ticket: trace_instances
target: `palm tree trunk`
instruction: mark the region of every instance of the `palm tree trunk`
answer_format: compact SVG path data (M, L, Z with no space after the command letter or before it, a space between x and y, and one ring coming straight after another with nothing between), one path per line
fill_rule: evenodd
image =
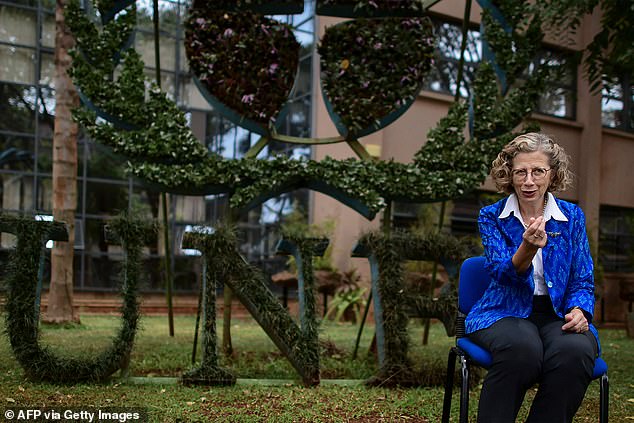
M58 323L78 321L79 317L73 307L73 290L74 274L73 269L74 247L74 223L77 198L77 142L78 126L72 119L71 112L79 103L77 92L68 73L71 63L71 58L67 52L74 46L74 39L65 23L64 8L67 0L57 0L56 12L55 73L55 91L56 101L53 146L53 220L66 222L69 233L69 242L55 242L51 255L51 277L46 316L44 318L45 322Z

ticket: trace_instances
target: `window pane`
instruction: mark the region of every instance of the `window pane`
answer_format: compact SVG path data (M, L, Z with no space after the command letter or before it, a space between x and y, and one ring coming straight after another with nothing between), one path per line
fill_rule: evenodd
M634 94L630 76L625 75L618 77L614 77L609 80L604 80L602 92L602 122L604 126L630 131L634 130L634 122L632 118L632 108L634 104ZM629 98L623 97L629 94Z
M180 99L181 103L192 109L206 110L210 110L212 108L209 104L202 96L199 90L193 81L189 77L181 78L181 84Z
M4 0L4 2L11 3L21 6L33 7L37 7L37 0Z
M602 93L603 97L610 97L620 99L624 98L623 97L622 85L619 78L614 78L610 81L604 81Z
M240 158L260 137L240 127L235 126L229 121L218 114L210 111L207 115L207 129L205 139L205 143L209 151L220 155L226 158Z
M6 81L31 84L35 82L35 50L24 48L20 48L12 46L0 45L0 81Z
M117 285L117 280L120 272L123 255L120 247L107 244L104 235L104 227L109 221L101 219L86 218L84 234L86 255L85 258L85 265L84 288L93 289L116 289Z
M630 107L629 114L629 121L628 130L632 131L633 129L634 131L634 85L630 84L628 84L630 89L629 90L629 103ZM631 82L631 77L627 80Z
M148 219L157 219L159 215L160 200L161 193L157 191L146 189L138 186L134 186L131 204L132 209L138 216L147 218Z
M175 34L179 26L179 18L181 22L183 18L179 16L179 5L174 2L162 0L159 0L159 17L160 31L169 33L170 34ZM137 24L140 29L146 30L151 32L153 29L153 3L150 1L145 1L143 2L137 2ZM185 8L181 3L180 9L183 10L180 12L181 16L184 14Z
M123 256L91 254L86 256L85 260L85 271L83 288L94 290L115 290L117 286L117 282L122 264Z
M43 47L47 47L54 48L55 44L55 16L52 14L44 13L42 16L42 28L41 43Z
M30 137L7 135L0 133L0 169L5 170L13 170L32 171L33 169L34 140Z
M85 220L85 231L84 235L85 243L85 250L88 252L101 252L106 253L108 250L104 235L104 226L107 222L101 219L87 218Z
M0 120L0 131L4 130L8 131L26 133L33 133L34 127L36 96L36 91L35 87L0 82L0 116L3 116Z
M53 206L52 202L53 196L53 185L51 177L44 177L40 176L37 180L38 191L37 202L37 210L48 214L52 214Z
M434 23L437 43L433 65L425 85L425 89L447 93L453 95L457 88L457 78L462 38L462 27L456 24L438 21ZM481 59L481 39L478 31L470 30L467 33L467 43L464 56L463 80L460 93L463 97L469 95L469 88L472 83L477 66Z
M54 0L40 0L41 5L43 9L47 10L54 11L56 7L56 1Z
M53 139L41 139L39 143L37 161L37 167L39 172L47 173L52 174L52 163L53 159L52 155L53 149L52 151Z
M604 126L615 128L619 128L623 126L624 123L623 118L623 102L617 99L606 97L604 97L602 103L602 122Z
M6 173L0 170L0 180L2 184L2 192L0 204L5 211L25 211L33 209L33 177L28 174L19 175Z
M456 88L457 67L455 62L452 62L440 60L435 62L435 66L433 66L427 78L427 88L433 91L448 93L453 95Z
M302 60L299 65L299 69L296 77L295 84L294 89L295 87L294 96L299 97L305 95L309 95L311 92L311 73L312 61L310 57L309 57Z
M205 211L204 198L200 196L194 196L172 195L170 198L173 216L177 221L194 222L203 222L205 219Z
M293 136L302 137L310 137L309 127L310 121L310 97L306 97L289 103L287 106L288 110L286 118L280 129L280 133ZM286 146L290 148L294 148L291 144Z
M195 292L197 291L202 273L202 260L198 257L194 257L178 255L174 259L174 289L178 292ZM164 290L164 283L161 278L152 278L149 282L152 287L159 290ZM154 266L158 265L155 258ZM149 258L147 262L151 262Z
M3 22L0 26L0 41L31 46L35 46L36 42L36 32L37 15L35 11L8 6L0 5L0 22Z
M599 243L599 254L601 263L605 271L612 272L630 272L634 271L634 210L632 209L602 206L600 212Z
M567 57L564 53L555 52L551 50L547 50L542 53L540 64L559 68L561 71L557 76L557 80L560 85L573 85L576 80L574 72L574 64L572 60Z
M41 55L40 84L54 86L55 67L54 60L54 54L42 52Z
M532 67L547 65L555 68L555 73L549 81L546 90L540 97L538 105L538 112L546 114L561 117L570 118L574 118L576 109L576 63L571 56L564 52L549 50L545 50L540 53L538 61Z
M567 89L562 87L549 87L540 97L538 107L539 112L550 115L561 117L574 117L574 93Z
M153 33L137 31L135 38L135 48L141 55L143 61L147 67L155 68L155 58L154 37ZM176 40L173 38L164 36L160 38L160 58L161 68L168 70L175 70L176 62Z
M164 71L161 74L161 90L167 94L170 99L174 100L176 91L175 73ZM145 74L147 79L152 81L156 81L156 74L154 69L149 69L145 68Z
M54 133L55 91L47 87L41 87L40 90L38 102L38 115L39 123L38 132L40 137L52 138Z
M120 184L101 182L96 182L88 181L86 193L86 214L100 214L115 215L128 208L128 188L127 184Z
M121 181L127 180L124 171L125 158L114 155L111 150L98 144L92 144L84 147L88 149L87 154L88 158L87 163L87 177L92 178L109 179Z

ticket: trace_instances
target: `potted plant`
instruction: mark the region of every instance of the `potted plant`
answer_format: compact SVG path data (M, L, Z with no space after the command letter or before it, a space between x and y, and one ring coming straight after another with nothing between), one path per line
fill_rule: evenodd
M324 318L330 318L339 323L343 321L348 321L355 324L361 321L360 315L367 302L366 297L367 288L361 287L359 283L361 279L355 268L343 273L340 282L339 286L335 288L333 299L330 304Z

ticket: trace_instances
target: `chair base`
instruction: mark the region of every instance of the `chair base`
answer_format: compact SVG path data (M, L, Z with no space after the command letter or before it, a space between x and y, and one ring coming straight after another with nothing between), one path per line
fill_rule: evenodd
M468 423L469 391L470 364L467 355L460 348L452 347L449 353L444 397L441 423L449 423L454 380L455 364L457 358L459 358L461 367L460 371L461 377L460 408L460 412L459 423Z

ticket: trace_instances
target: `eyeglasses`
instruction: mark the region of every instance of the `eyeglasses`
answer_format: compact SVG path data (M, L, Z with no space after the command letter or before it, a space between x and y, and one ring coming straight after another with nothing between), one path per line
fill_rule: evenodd
M530 170L524 169L513 169L512 172L513 179L519 181L525 181L529 173L534 181L539 181L545 178L546 174L552 169L546 168L534 168Z

